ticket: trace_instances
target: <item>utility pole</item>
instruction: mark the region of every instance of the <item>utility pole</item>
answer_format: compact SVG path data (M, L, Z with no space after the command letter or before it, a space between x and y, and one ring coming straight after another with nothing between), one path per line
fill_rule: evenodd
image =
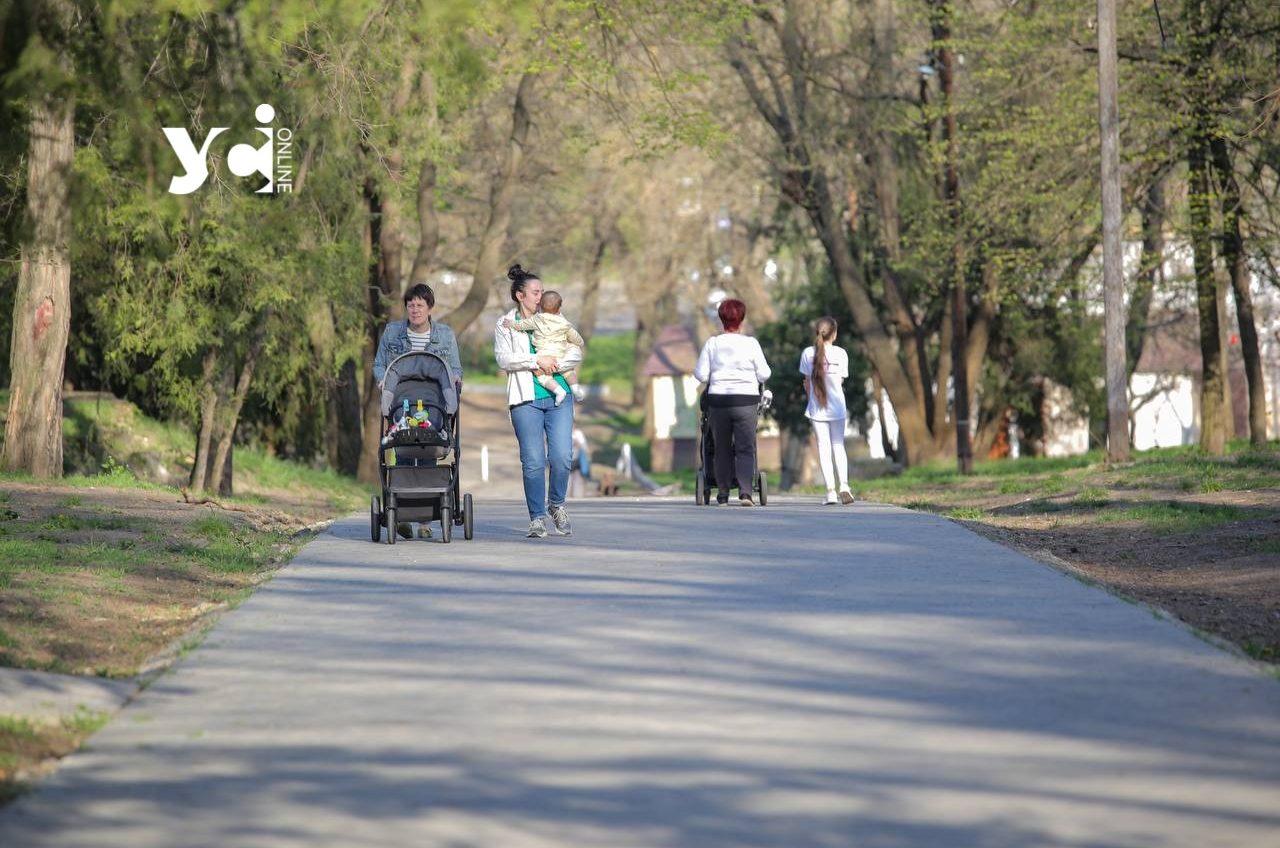
M951 0L932 0L932 34L944 107L942 134L946 148L943 187L952 230L952 370L954 397L953 406L957 438L956 447L958 472L968 475L972 470L972 444L967 366L968 330L965 257L962 240L963 217L960 202L958 166L958 128L954 98L955 60L950 41L952 9Z
M1104 341L1108 420L1107 456L1109 462L1127 462L1130 458L1126 366L1123 261L1120 233L1122 218L1118 124L1116 17L1115 0L1098 0L1099 107L1101 145L1101 193L1103 220L1103 276L1105 323Z

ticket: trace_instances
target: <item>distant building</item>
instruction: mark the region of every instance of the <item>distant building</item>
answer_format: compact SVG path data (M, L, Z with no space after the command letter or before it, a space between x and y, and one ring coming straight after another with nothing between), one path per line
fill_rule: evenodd
M699 383L692 375L700 349L692 330L682 325L669 325L662 330L643 368L644 374L650 378L646 407L645 428L651 442L651 471L666 472L696 465Z

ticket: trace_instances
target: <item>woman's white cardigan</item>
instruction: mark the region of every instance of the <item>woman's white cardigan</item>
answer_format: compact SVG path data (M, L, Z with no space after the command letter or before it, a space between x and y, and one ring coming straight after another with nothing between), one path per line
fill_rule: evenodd
M534 400L534 379L532 371L537 368L537 354L529 352L529 334L502 326L505 319L517 319L517 309L513 309L499 317L495 330L494 353L498 367L507 373L508 407ZM570 346L564 357L558 359L559 372L575 369L582 361L582 350L575 346Z

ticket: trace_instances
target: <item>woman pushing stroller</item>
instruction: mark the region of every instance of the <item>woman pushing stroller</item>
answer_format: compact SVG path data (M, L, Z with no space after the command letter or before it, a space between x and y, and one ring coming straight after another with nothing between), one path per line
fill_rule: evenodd
M741 300L727 299L718 306L718 315L725 332L710 338L702 348L694 369L695 379L708 384L705 397L714 446L714 474L718 490L716 504L727 504L735 477L739 486L739 504L753 507L752 485L756 472L756 431L762 384L770 377L771 371L758 340L740 331L747 311Z
M388 322L380 339L372 369L374 379L377 384L382 385L389 364L403 354L423 351L437 355L446 362L460 387L463 373L458 345L452 329L447 325L432 321L431 312L435 304L435 296L430 286L419 282L404 293L403 300L407 319ZM412 538L413 532L410 522L399 522L393 532L398 532L403 538ZM419 538L431 538L430 528L425 524L419 524L418 531Z

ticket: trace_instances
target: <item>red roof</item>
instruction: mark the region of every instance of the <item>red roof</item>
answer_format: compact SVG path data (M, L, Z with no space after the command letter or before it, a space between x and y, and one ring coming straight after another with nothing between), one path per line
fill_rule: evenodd
M668 325L662 329L653 349L645 363L643 373L648 376L668 376L692 374L700 351L693 333L690 329L682 325Z

